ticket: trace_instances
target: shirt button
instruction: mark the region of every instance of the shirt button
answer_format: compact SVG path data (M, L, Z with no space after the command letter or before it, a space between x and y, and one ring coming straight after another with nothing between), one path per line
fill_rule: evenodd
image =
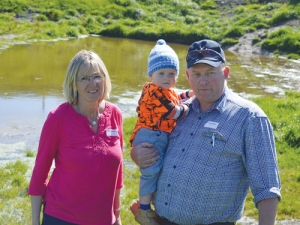
M168 184L168 188L169 187L172 185Z
M166 201L165 203L166 207L168 204Z
M193 136L193 133L190 133L191 136Z
M176 166L176 165L174 165L173 167L175 170Z
M184 150L186 149L182 149L182 152L186 151Z

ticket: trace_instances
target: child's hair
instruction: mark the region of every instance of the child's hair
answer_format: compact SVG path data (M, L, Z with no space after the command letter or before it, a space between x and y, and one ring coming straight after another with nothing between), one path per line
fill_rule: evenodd
M148 58L148 76L149 76L154 72L160 69L170 68L176 70L176 76L178 76L179 72L179 60L177 55L173 49L168 45L166 44L165 40L161 39L159 39L156 44L154 48L152 49Z

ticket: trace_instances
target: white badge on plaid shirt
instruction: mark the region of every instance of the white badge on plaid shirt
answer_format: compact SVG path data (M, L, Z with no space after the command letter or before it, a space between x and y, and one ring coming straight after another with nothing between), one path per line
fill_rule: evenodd
M216 129L218 127L219 123L211 121L208 121L204 126L204 127L209 128Z

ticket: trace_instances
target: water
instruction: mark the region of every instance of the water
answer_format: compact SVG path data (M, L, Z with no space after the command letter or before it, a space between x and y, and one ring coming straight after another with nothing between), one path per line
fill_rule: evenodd
M90 37L86 38L51 42L41 42L23 45L17 45L1 52L0 59L0 162L12 159L21 154L27 149L36 150L42 125L49 111L63 102L62 85L67 67L72 57L81 49L92 50L99 54L107 66L113 85L110 101L118 105L122 110L124 117L135 115L135 108L144 82L149 81L147 74L147 60L149 53L154 46L155 42L150 42L126 39L98 37ZM256 55L251 57L247 56L239 56L226 51L226 58L231 70L228 86L245 97L272 95L276 98L284 95L285 91L289 90L300 91L300 78L299 73L300 63L280 58L272 58ZM178 91L189 89L189 85L185 76L185 55L189 46L168 43L178 54L180 61L180 74L176 86Z

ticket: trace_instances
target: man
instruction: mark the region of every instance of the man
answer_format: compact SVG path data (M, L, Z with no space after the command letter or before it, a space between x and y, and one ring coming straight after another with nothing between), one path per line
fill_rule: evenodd
M249 186L254 196L254 201L259 213L259 225L274 225L276 216L278 202L281 198L280 191L281 186L280 181L272 126L264 112L255 104L242 98L228 89L226 80L229 76L230 68L225 65L226 61L224 52L217 42L210 40L202 40L191 44L186 57L187 65L186 75L195 96L191 101L189 114L179 121L171 134L162 169L153 201L157 215L156 220L163 225L176 225L221 224L228 225L233 224L241 218ZM132 159L142 168L152 165L157 158L155 149L147 142L132 148L131 155Z

